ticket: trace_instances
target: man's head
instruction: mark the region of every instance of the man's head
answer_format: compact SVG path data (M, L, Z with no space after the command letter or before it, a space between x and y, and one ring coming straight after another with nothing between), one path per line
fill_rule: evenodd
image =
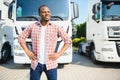
M38 10L38 14L40 15L41 19L41 21L45 21L46 22L50 20L51 16L50 9L45 5L41 5L43 6L40 6Z

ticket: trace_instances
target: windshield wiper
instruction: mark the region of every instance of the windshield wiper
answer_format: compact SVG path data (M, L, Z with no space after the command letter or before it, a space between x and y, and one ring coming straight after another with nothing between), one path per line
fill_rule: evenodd
M105 20L111 20L109 21L114 20L120 20L120 16L118 15L106 15L108 16L104 16L103 19L103 20L107 21Z
M59 20L57 19L64 21L62 20L64 19L59 16L51 16L51 18L54 18L50 20Z
M35 16L20 16L22 17L17 17L17 20L23 21L21 20L32 21L39 21L39 18Z
M120 20L120 16L118 15L109 15L112 19L113 20Z

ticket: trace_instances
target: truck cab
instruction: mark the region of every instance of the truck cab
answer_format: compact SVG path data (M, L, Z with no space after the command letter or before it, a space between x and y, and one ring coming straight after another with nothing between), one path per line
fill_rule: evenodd
M93 62L96 63L100 61L101 62L120 62L120 10L119 12L120 6L120 0L89 0L88 7L89 7L88 10L88 17L86 29L87 42L86 43L88 44L85 48L83 52L87 53Z
M72 37L72 24L71 20L72 20L78 17L78 12L77 5L69 0L58 0L60 1L52 0L53 1L45 0L14 0L10 3L8 13L8 18L12 20L13 20L13 40L13 46L15 46L11 49L13 49L14 58L14 62L20 64L27 64L31 63L30 59L28 57L25 53L24 51L18 42L18 35L27 27L31 24L40 20L40 18L38 14L38 7L44 4L45 5L46 5L50 8L51 12L51 21L63 28L64 28L67 33ZM59 62L57 63L68 63L72 62L72 44L65 52L57 61ZM56 46L56 52L60 50L62 47L64 43L61 39L62 38L58 38L58 42ZM31 40L29 36L26 41L26 43L29 49L31 49ZM72 10L74 14L72 17Z
M9 21L8 14L8 2L11 0L4 1L6 0L1 0L0 3L0 62L7 62L8 60L12 55L11 48L10 44L13 44L9 41L11 40L11 34L10 36L11 32L12 28L11 29L10 25L12 21L10 19Z

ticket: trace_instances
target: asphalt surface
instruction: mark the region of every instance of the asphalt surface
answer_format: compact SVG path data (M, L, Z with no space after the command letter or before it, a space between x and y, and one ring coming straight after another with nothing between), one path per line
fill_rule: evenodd
M75 54L73 54L73 62L64 66L63 68L59 68L58 71L58 80L120 80L120 63L102 63L98 65L93 64L89 58L85 56L80 56L82 55L76 54L78 53L74 51ZM30 65L24 65L18 64L14 64L13 60L8 61L6 64L0 64L0 80L29 80L29 71ZM47 76L43 73L41 77L41 80L47 80L46 77Z

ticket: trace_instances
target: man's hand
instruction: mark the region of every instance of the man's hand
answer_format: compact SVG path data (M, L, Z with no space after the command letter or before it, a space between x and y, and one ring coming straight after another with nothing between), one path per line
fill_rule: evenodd
M26 53L28 56L30 60L37 60L37 56L31 51L29 49Z
M21 47L23 48L30 60L38 60L36 55L31 51L28 49L25 43L20 43Z
M59 58L60 57L59 53L53 53L55 54L50 54L48 55L48 59L52 60L53 61Z

